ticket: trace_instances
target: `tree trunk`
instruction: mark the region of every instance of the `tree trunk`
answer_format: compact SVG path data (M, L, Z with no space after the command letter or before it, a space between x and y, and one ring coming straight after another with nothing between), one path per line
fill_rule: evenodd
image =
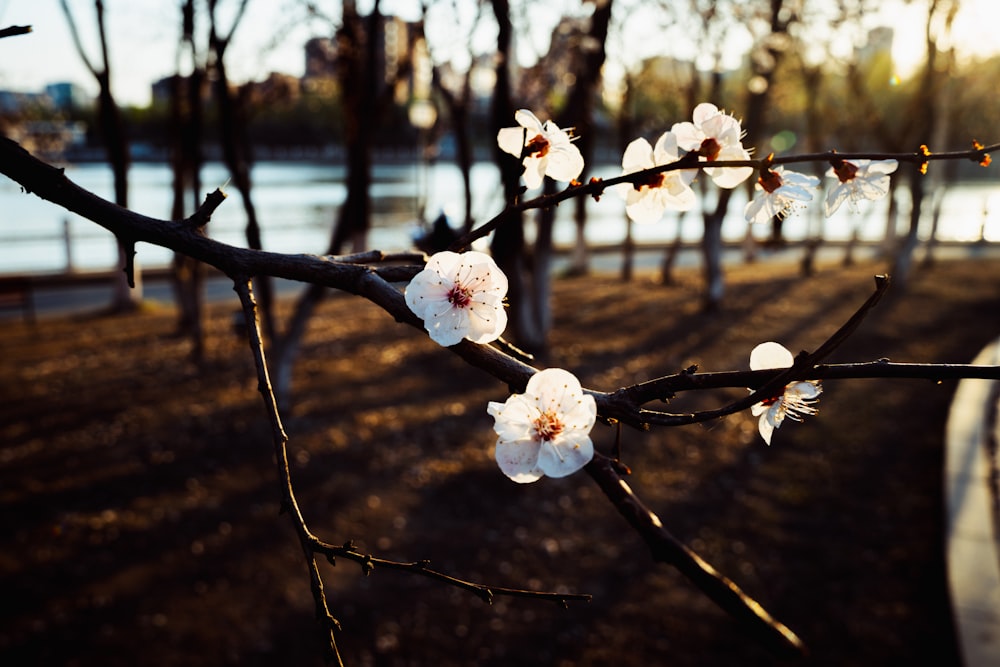
M340 58L338 71L345 94L345 112L347 155L347 198L338 213L327 254L340 255L349 243L354 251L363 250L370 218L370 187L372 179L371 143L376 111L377 83L376 78L376 31L381 28L379 5L377 0L368 19L367 42L361 19L353 2L344 3L343 23L337 35ZM326 295L327 289L312 284L300 294L283 334L275 339L272 356L274 390L280 406L290 405L293 369L309 320Z

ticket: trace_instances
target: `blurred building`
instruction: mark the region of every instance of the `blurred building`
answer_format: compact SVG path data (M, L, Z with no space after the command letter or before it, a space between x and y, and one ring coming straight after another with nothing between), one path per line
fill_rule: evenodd
M393 87L393 98L397 104L405 104L412 98L425 99L430 95L431 79L431 60L419 24L409 23L395 16L380 16L380 28L375 36L377 81ZM305 70L302 79L302 90L314 94L336 89L338 58L336 39L327 37L309 39L304 46Z
M31 92L0 90L0 113L13 114L29 113L38 111L55 112L88 110L94 108L94 98L82 87L74 83L66 82L59 82L46 85L42 92Z
M88 110L94 108L94 97L87 92L82 86L71 82L58 82L47 85L44 90L51 100L54 108L58 110Z
M302 80L292 75L275 72L271 72L266 78L258 82L249 82L242 88L250 107L262 107L289 106L294 104L300 99L302 90Z

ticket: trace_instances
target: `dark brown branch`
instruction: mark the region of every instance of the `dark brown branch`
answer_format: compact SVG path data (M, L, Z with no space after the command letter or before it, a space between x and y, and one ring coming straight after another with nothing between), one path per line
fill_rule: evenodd
M190 216L183 221L185 225L195 228L201 228L207 225L216 209L220 206L227 196L220 188L218 188L207 195L203 204Z
M10 26L0 30L0 38L4 38L26 34L32 32L32 26Z
M922 379L934 382L967 378L988 379L1000 379L1000 366L983 366L959 364L896 363L884 359L876 361L841 364L819 365L798 375L795 379L807 380L844 379ZM734 388L758 388L771 380L787 369L764 369L766 370L695 373L684 372L651 380L624 388L614 393L623 395L621 400L640 405L651 401L667 399L680 392Z
M741 622L755 638L782 658L801 657L805 652L805 645L791 630L770 616L762 606L742 591L736 584L720 573L677 539L666 529L657 515L644 505L618 473L613 460L596 453L585 469L632 527L643 539L649 547L654 560L675 567L723 609Z

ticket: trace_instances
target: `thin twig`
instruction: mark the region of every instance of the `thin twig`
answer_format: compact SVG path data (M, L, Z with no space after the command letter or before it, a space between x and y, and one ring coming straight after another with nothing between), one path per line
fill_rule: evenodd
M304 553L310 574L311 589L313 594L317 617L323 625L328 638L327 649L330 658L338 667L343 667L333 630L339 627L339 623L330 613L322 580L311 544L316 538L310 533L296 501L292 485L287 450L288 438L281 421L276 399L269 377L262 338L261 326L250 278L234 278L234 288L241 300L250 345L254 358L258 380L258 389L263 399L271 428L277 466L281 483L282 509L290 515Z
M355 549L352 543L339 546L317 540L313 540L312 547L317 553L325 554L332 563L336 557L343 558L360 564L366 574L376 569L386 569L406 572L426 577L471 592L490 605L495 596L515 597L554 602L564 607L571 601L578 602L589 602L593 597L588 594L575 594L539 591L493 586L460 579L432 569L428 560L406 562L383 559Z

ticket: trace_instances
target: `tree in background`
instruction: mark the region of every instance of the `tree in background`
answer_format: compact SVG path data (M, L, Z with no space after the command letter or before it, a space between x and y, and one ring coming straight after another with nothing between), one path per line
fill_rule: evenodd
M96 63L88 56L83 46L77 22L66 0L60 0L60 5L69 27L79 57L98 83L98 119L108 161L113 173L115 202L122 207L128 207L128 174L130 158L127 134L122 115L111 88L111 67L103 1L95 0L94 6L100 53L100 60ZM135 264L135 240L117 237L119 260L125 271L113 281L112 311L125 311L135 309L142 298L141 273Z

